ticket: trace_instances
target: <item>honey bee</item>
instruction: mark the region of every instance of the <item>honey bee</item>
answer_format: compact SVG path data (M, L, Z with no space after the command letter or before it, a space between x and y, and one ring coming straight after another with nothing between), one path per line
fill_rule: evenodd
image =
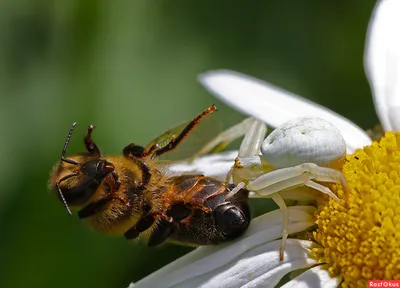
M87 152L66 157L66 151L76 124L72 124L65 142L60 161L54 167L50 176L50 187L58 192L58 196L71 215L70 207L78 209L78 216L96 230L115 235L123 235L128 239L134 239L140 236L147 236L149 246L156 246L167 240L193 246L219 243L240 236L247 228L250 221L250 213L248 203L248 190L237 188L233 196L227 196L235 186L198 174L168 175L168 165L159 159L160 156L176 148L206 115L216 111L214 104L189 122L180 125L166 132L152 141L144 147L131 143L123 149L123 156L102 156L98 147L92 139L93 125L89 126L84 142Z

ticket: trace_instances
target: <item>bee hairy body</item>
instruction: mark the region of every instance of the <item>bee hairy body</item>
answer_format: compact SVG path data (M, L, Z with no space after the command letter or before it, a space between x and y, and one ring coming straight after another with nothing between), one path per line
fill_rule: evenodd
M115 235L124 235L131 240L142 235L149 238L149 245L157 245L164 241L164 235L158 235L159 231L166 230L169 240L188 245L201 245L214 244L225 241L240 235L247 227L250 218L249 209L247 205L248 190L241 191L227 201L225 199L233 186L202 175L167 176L167 168L161 165L157 165L153 160L147 159L146 163L151 167L152 174L151 181L143 188L139 189L142 176L139 167L129 159L115 156L102 158L113 165L120 181L119 188L115 188L116 181L110 173L102 181L89 187L95 191L90 198L79 202L73 193L69 194L67 187L78 187L83 185L84 178L73 177L63 182L61 188L69 205L79 209L78 215L93 228L104 233ZM224 229L224 224L219 225L218 219L223 218L224 209L217 215L218 209L223 209L227 206L238 207L242 213L239 217L239 228L229 229ZM59 179L71 172L72 165L68 163L61 163L55 167L53 179ZM78 161L87 160L87 156L73 156L69 158ZM51 186L55 189L55 181ZM94 211L90 207L95 207Z
M200 174L180 175L170 175L166 164L157 160L158 156L174 148L193 128L200 118L211 111L206 110L187 125L180 135L172 137L170 141L162 147L156 142L149 149L131 144L124 148L123 156L101 156L100 151L90 136L94 128L90 125L85 140L87 153L78 154L65 158L66 149L75 125L71 126L62 154L61 161L53 168L50 178L50 187L58 191L60 199L70 213L68 206L78 209L78 216L96 230L113 235L123 235L130 240L142 236L148 237L148 246L156 246L167 240L193 246L219 243L240 236L247 228L250 221L250 213L247 201L249 192L242 188L232 196L228 195L234 186Z

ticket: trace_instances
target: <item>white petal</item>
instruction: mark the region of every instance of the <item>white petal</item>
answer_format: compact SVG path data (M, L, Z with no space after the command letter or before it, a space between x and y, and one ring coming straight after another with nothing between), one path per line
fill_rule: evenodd
M280 237L281 233L281 212L277 210L261 216L253 220L249 228L244 235L235 241L219 245L201 247L157 271L136 283L134 288L151 287L192 287L207 283L206 287L238 287L237 282L225 282L226 286L214 286L221 282L212 279L219 279L220 275L234 280L241 281L242 285L254 281L266 273L277 281L289 271L314 265L315 261L309 258L311 241L289 240L285 255L285 261L279 261L279 254L280 240L272 242L271 241ZM301 207L289 207L289 214L290 220L289 233L295 233L306 229L314 224L313 215L315 208L307 206ZM243 270L243 274L237 275L239 271Z
M307 268L317 264L316 260L310 258L312 242L308 241L295 240L289 239L286 244L286 256L284 261L279 261L279 254L280 240L275 241L258 246L242 254L240 258L224 266L181 283L173 287L183 287L221 288L240 287L244 288L249 287L275 287L285 274L295 270Z
M319 117L333 124L339 129L345 140L347 145L347 149L350 153L356 149L370 144L371 141L367 134L359 127L349 120L330 110L308 100L255 78L237 72L226 70L217 70L202 74L199 78L200 83L204 85L209 92L228 105L245 114L256 118L273 127L277 127L293 118L308 116Z
M316 287L331 288L338 287L341 282L341 277L332 277L327 270L325 270L323 266L318 266L313 268L306 271L289 282L282 286L282 288L303 288Z
M168 165L168 170L169 174L174 175L179 175L183 173L200 173L206 176L212 177L216 179L221 181L225 181L228 173L232 167L235 160L238 154L238 151L226 151L228 152L218 153L200 157L191 162L187 161L182 162L178 162Z
M378 1L368 28L365 56L365 63L366 73L372 89L376 110L382 125L385 130L391 130L400 131L400 122L391 122L389 115L389 108L393 106L400 107L400 34L399 30L400 24L400 1L396 0L383 0Z
M392 127L393 131L400 131L400 106L398 106L390 105L388 110L389 120ZM400 93L400 91L398 92ZM400 98L400 94L399 95Z

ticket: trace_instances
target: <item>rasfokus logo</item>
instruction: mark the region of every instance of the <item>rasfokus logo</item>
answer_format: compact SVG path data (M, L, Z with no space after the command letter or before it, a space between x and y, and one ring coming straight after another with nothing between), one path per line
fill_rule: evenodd
M400 280L369 280L368 283L369 284L368 287L400 287Z

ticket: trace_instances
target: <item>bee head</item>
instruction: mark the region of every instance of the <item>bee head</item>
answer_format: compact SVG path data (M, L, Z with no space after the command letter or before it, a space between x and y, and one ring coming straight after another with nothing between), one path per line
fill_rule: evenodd
M74 172L70 170L70 173L60 178L57 182L55 188L58 190L60 199L68 206L78 206L88 201L95 193L104 179L116 169L113 164L101 158L94 158L96 159L91 159L81 164L75 164L80 167Z
M104 179L110 174L114 172L115 168L113 164L100 157L100 152L97 147L91 139L91 133L94 128L91 124L88 129L88 133L85 139L85 143L88 150L89 154L84 156L80 155L76 155L69 158L64 157L73 131L77 123L73 123L70 128L62 153L60 162L53 171L53 182L52 187L58 191L59 197L66 208L68 213L71 214L68 206L80 206L89 200L95 193Z

